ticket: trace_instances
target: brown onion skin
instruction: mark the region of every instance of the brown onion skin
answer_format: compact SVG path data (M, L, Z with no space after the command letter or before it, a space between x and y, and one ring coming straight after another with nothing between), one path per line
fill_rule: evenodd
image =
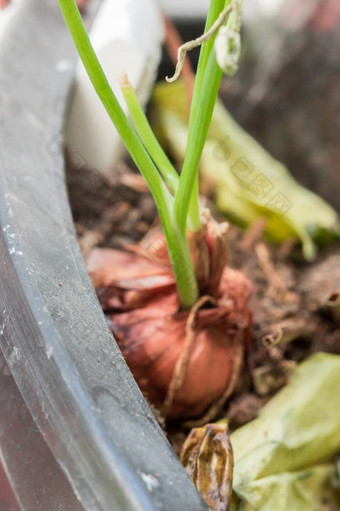
M182 352L186 337L186 328L189 312L180 310L180 306L173 277L167 270L137 254L119 253L107 250L104 252L97 251L91 255L88 263L92 279L101 290L105 289L105 293L99 294L110 326L130 369L143 393L152 404L160 409L164 403L177 361ZM229 384L236 358L244 349L246 332L249 328L249 316L247 305L251 292L251 285L247 278L237 271L225 267L216 296L217 306L198 310L195 327L195 336L182 386L177 392L168 416L170 418L198 417L203 414L207 407L221 396ZM109 259L108 275L103 270L103 263L107 264ZM114 263L116 256L118 265L124 263L122 269Z

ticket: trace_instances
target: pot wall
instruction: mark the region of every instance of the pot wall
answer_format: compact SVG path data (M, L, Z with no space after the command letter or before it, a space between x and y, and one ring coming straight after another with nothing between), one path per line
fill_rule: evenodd
M67 198L62 149L51 154L47 149L52 138L62 129L76 55L55 1L25 0L13 19L0 49L0 225L0 312L1 346L9 367L29 412L48 447L60 466L85 510L108 511L114 509L128 511L206 510L207 508L173 452L133 379L108 328L89 279L77 243ZM98 3L92 2L87 19L89 24ZM61 67L59 63L66 61L73 65ZM12 483L19 495L22 488ZM37 503L43 496L37 492Z

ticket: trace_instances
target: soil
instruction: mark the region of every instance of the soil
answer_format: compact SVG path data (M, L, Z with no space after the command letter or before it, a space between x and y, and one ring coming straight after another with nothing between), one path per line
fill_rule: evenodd
M281 388L287 383L296 365L315 352L322 351L340 354L340 269L339 244L321 248L318 258L311 264L304 263L299 250L291 240L280 246L269 245L263 238L263 222L259 221L246 231L231 225L229 234L230 252L230 267L241 270L253 282L254 290L251 306L253 313L253 339L237 389L227 403L220 418L227 417L232 430L255 418L263 405ZM131 162L118 165L111 177L107 178L92 169L86 168L78 169L70 156L67 177L70 200L80 245L85 256L96 246L124 249L130 244L140 241L150 228L158 224L156 209L143 179L137 172ZM179 422L167 425L167 432L176 452L180 448L187 432ZM210 207L214 215L212 202L204 197L204 202Z

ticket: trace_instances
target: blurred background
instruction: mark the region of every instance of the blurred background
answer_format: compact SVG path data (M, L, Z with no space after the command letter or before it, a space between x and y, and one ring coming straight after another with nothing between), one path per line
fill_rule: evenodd
M334 0L244 0L243 50L240 71L231 79L225 77L221 92L224 101L239 123L249 132L275 157L285 163L302 184L315 191L330 202L340 212L340 1ZM209 1L199 0L182 2L161 0L165 7L175 19L184 39L198 35L202 29L199 19L204 17Z
M242 60L239 73L232 79L225 78L221 93L226 104L239 123L243 126L275 157L285 163L300 182L318 193L340 211L340 58L340 0L244 0L244 19ZM163 7L174 20L184 40L198 36L201 32L209 0L159 0ZM22 0L13 0L8 8L9 0L0 0L0 31ZM198 52L192 52L191 58L195 64ZM170 64L165 58L164 69ZM163 76L162 67L158 77ZM83 4L86 0L78 0Z

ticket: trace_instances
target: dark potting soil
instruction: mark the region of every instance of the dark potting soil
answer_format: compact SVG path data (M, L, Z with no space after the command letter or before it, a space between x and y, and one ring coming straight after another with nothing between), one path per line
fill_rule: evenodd
M230 266L244 272L253 283L254 291L250 306L253 312L253 337L251 350L247 357L236 391L228 401L222 415L229 418L231 430L255 418L263 405L281 388L287 383L297 364L315 352L322 351L340 354L340 304L338 307L340 287L340 268L339 245L333 245L321 250L317 259L311 265L304 262L291 241L279 246L268 245L263 237L263 222L259 221L246 231L231 225L229 234L230 254ZM96 246L124 249L130 244L140 241L151 227L158 224L156 209L143 178L135 171L131 163L118 165L110 177L105 177L93 169L76 167L69 157L67 179L71 205L80 246L85 256ZM168 433L176 451L178 451L185 437L180 424L169 425ZM212 203L204 197L205 202L213 210Z

